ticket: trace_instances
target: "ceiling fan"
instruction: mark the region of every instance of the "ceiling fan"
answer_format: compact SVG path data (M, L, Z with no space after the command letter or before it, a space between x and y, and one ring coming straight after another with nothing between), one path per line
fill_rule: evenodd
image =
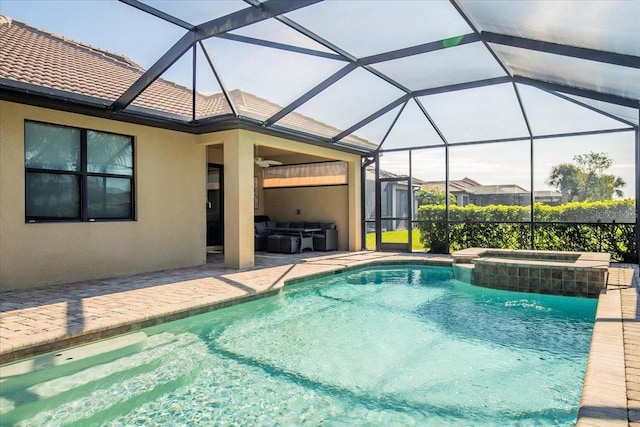
M274 160L272 160L264 159L260 157L256 157L255 160L255 164L261 167L266 168L273 165L282 165L282 162Z
M257 145L256 148L256 156L254 160L256 165L260 167L265 168L275 165L282 165L283 163L279 161L275 160L264 159L264 158L258 156L258 151L259 147Z

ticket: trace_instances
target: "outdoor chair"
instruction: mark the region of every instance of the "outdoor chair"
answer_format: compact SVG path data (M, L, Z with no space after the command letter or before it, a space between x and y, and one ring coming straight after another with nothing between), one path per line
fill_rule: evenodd
M314 251L328 251L337 250L338 244L338 233L337 228L335 223L321 223L317 225L322 231L319 233L313 233L313 245Z
M269 233L268 227L269 217L264 215L255 215L254 218L254 251L266 251L268 242L267 240Z

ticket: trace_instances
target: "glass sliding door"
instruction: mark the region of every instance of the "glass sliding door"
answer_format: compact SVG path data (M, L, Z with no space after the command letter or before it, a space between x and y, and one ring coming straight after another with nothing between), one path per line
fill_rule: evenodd
M380 179L381 189L381 250L387 250L407 252L411 252L410 232L410 192L411 188L408 178L402 178Z
M380 242L379 250L390 251L410 252L412 244L411 237L411 202L413 198L411 180L410 158L409 151L398 151L394 152L386 152L379 155L379 167L378 176L380 212L379 218L380 222L379 234Z

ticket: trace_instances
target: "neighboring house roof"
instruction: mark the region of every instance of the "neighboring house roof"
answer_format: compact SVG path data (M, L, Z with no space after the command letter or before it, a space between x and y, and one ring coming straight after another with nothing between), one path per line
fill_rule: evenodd
M113 102L144 74L145 69L125 56L104 50L35 28L23 23L0 15L0 38L2 42L0 49L0 78L87 96L106 106ZM131 103L132 107L164 113L188 121L192 119L193 92L190 88L159 78ZM281 110L281 106L241 90L231 90L229 95L239 115L261 120L265 120ZM331 137L339 134L341 130L295 112L289 114L279 122L284 126L305 132ZM233 112L222 93L207 95L196 92L196 120ZM377 145L351 134L344 141L370 150Z
M408 176L407 175L403 175L395 174L391 172L386 170L380 169L379 172L379 177L383 179L398 178L408 178ZM368 170L373 173L374 169L371 167L369 167Z
M466 177L461 180L449 180L449 192L452 194L489 195L510 194L526 194L530 191L516 184L492 185L483 185L472 179ZM545 190L541 191L534 191L535 197L545 197L552 198L562 196L559 192L551 190ZM424 186L437 189L443 191L445 190L445 181L425 181Z
M500 194L510 194L525 193L529 193L529 191L517 185L513 184L508 184L506 185L481 185L473 188L475 194L489 194L493 195Z
M380 169L379 174L380 179L397 179L408 178L408 175L402 175L396 174L386 170ZM415 186L423 186L426 182L426 181L413 177L412 180L412 184ZM375 172L373 166L367 167L367 172L373 175Z
M475 194L475 189L482 186L480 183L467 177L466 177L461 180L449 180L449 193L460 193L464 192L472 194ZM425 181L424 184L427 187L434 188L445 192L446 181Z
M477 187L482 185L478 182L470 178L466 177L461 180L453 181L455 185L461 188L464 188Z
M560 192L552 190L548 191L549 190L543 190L539 191L534 191L534 195L538 198L560 198L563 196Z

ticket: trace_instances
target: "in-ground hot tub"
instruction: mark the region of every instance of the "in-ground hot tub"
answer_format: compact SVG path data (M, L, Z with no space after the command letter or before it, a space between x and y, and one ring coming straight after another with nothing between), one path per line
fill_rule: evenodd
M470 248L452 253L454 260L454 278L476 285L515 291L554 294L572 296L585 296L596 297L605 288L610 258L610 254L606 253L544 251L528 250L512 250L481 248Z

